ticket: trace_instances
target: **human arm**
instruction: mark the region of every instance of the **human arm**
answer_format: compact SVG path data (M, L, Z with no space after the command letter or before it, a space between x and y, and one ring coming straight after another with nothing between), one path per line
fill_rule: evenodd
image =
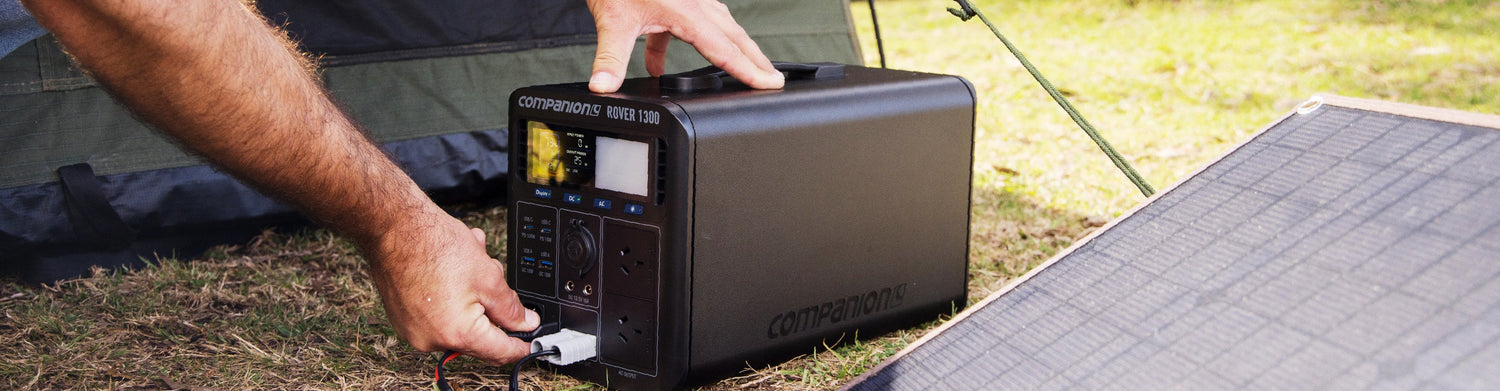
M530 350L526 343L506 337L502 329L530 330L539 323L535 314L524 309L504 281L500 264L486 255L481 236L441 210L337 108L317 81L307 61L291 49L284 38L241 2L233 0L170 2L142 0L26 0L22 3L107 90L146 121L225 171L278 199L291 203L306 215L351 239L362 251L389 318L402 338L420 350L454 349L494 363L514 361Z
M589 87L594 92L607 93L619 90L636 38L646 34L645 63L649 75L658 76L663 75L666 49L672 35L692 45L711 63L753 88L766 89L783 88L784 79L745 31L731 16L727 7L716 0L588 0L588 6L595 19L598 35L598 45Z

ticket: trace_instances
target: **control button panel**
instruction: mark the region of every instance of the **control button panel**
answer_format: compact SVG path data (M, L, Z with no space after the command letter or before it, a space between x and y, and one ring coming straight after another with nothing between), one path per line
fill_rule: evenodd
M533 185L529 187L532 197L529 201L522 201L539 205L547 205L557 208L571 209L613 218L618 218L634 222L643 222L637 218L658 218L659 208L655 210L651 209L649 202L627 197L612 197L606 194L590 194L590 192L572 189ZM560 230L563 227L554 227Z

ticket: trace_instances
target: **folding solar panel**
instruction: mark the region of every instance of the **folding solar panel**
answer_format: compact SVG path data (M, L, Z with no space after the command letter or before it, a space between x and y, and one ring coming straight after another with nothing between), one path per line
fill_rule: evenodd
M852 390L1005 389L1500 389L1500 129L1500 117L1364 100L1328 96L1315 98L1241 145L988 298L845 387Z

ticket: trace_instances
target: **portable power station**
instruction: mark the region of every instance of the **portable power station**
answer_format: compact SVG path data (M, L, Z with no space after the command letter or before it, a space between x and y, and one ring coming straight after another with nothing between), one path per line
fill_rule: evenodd
M872 336L932 319L965 306L975 96L973 86L961 77L844 65L777 63L788 79L783 90L752 90L713 67L667 77L628 79L616 94L593 94L585 82L520 88L510 97L510 152L508 281L526 305L561 327L597 336L597 357L557 368L558 372L618 389L673 389L814 351L824 343Z

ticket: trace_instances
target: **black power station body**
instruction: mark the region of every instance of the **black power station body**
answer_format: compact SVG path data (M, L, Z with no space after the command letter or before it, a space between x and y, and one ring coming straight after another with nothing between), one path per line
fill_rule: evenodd
M671 389L810 352L827 341L867 337L930 320L965 306L975 98L973 87L961 77L831 64L777 64L790 78L783 90L752 90L712 70L626 81L618 94L591 94L584 82L517 89L510 99L510 191L508 281L528 305L567 328L598 336L598 357L556 369L569 375L619 389Z

